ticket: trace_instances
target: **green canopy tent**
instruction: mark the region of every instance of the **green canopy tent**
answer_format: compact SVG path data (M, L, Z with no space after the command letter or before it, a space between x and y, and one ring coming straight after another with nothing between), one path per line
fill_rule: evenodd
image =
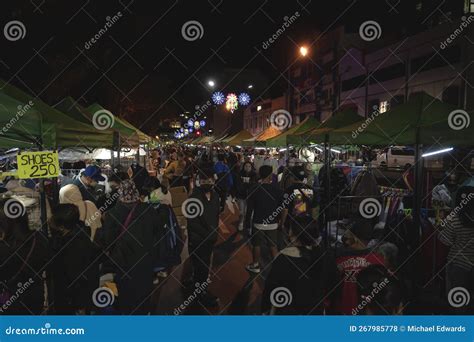
M335 129L347 126L357 122L361 122L363 118L356 113L353 109L345 109L335 113L329 118L322 123L318 123L317 127L312 128L306 131L301 131L295 134L291 134L288 138L290 144L296 144L300 145L316 143L320 143L324 141L327 134L331 131Z
M32 96L5 82L0 80L0 91L25 105L31 105L31 109L40 114L40 138L37 144L45 148L87 147L88 148L93 147L98 138L103 134L107 134L79 121L75 120L62 112L48 105L39 99ZM23 118L27 121L29 116L29 110L27 110Z
M140 144L144 144L152 141L154 139L150 137L150 136L143 132L139 129L126 120L122 118L116 118L118 119L126 126L130 128L135 130L137 135L138 135L139 142Z
M93 125L93 116L90 112L80 105L71 97L67 97L54 106L54 107L74 119L95 128ZM90 142L91 147L106 148L113 149L113 129L104 129L100 131L104 133L97 136L97 140L92 145Z
M214 136L206 136L201 139L199 143L202 145L209 144L214 143L212 142L216 139L215 138Z
M5 148L20 147L21 144L25 147L37 147L41 141L49 145L54 145L54 131L50 130L51 126L43 123L42 117L36 108L30 104L19 101L0 90L0 147Z
M204 136L200 136L200 137L195 138L191 143L195 145L197 144L201 144L199 143L203 140L201 139L204 139Z
M96 114L96 120L100 117L104 118L104 123L112 129L120 133L120 146L127 148L134 148L138 147L140 142L138 134L137 129L128 123L114 115L99 104L95 103L85 109L92 115L93 121Z
M277 128L271 125L256 136L250 139L245 140L242 142L242 146L248 146L265 147L266 145L266 141L281 134L281 131Z
M253 137L251 133L246 130L241 130L241 131L234 135L228 138L223 140L222 143L223 143L230 146L238 146L242 145L242 142Z
M293 126L286 131L282 133L277 136L267 140L266 143L266 147L281 147L285 146L290 145L289 136L296 134L305 132L316 127L321 123L313 117L308 117L300 123Z
M230 137L229 134L226 133L221 136L217 138L213 141L214 144L223 142L226 139Z
M458 109L454 106L447 104L423 92L411 96L409 101L394 108L385 113L381 113L374 117L370 117L364 121L332 131L330 135L330 143L335 144L359 144L384 146L388 144L393 145L413 145L418 144L443 146L462 145L472 145L474 141L474 126L470 125L461 130L454 129L449 115Z

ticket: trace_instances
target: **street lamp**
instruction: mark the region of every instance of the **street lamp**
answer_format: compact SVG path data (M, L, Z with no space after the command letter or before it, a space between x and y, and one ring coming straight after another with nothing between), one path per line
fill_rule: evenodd
M301 46L299 50L301 56L305 57L308 53L308 48L305 46Z
M253 87L253 86L251 83L249 86L248 84L248 89L252 89Z
M212 89L215 85L215 82L213 80L209 80L208 83L208 84Z

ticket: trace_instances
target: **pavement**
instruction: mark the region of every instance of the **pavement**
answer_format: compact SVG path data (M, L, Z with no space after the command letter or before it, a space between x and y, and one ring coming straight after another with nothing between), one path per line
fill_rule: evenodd
M258 275L253 275L246 271L245 266L251 262L251 246L247 235L237 231L239 216L237 204L228 201L225 209L220 218L219 232L213 255L209 288L209 292L219 298L219 306L215 308L206 308L194 298L193 290L186 289L185 280L189 274L191 268L187 246L183 250L182 258L184 262L173 270L165 279L158 284L153 295L153 302L157 304L155 314L162 315L192 314L211 315L218 315L223 314L232 315L247 314L245 315L260 314L260 296L263 290L265 272Z

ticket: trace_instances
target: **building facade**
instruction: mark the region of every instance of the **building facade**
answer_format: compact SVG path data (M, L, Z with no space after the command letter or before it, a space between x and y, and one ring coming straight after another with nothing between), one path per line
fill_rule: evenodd
M244 112L243 119L243 128L249 131L254 136L262 132L262 131L270 126L270 118L271 114L277 110L286 109L286 100L284 96L282 96L277 98L264 100L253 103L252 106L247 107Z

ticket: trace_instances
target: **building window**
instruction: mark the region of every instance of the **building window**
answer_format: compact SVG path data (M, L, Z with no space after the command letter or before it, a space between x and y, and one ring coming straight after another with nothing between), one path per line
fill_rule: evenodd
M464 11L466 13L474 13L474 0L465 0Z
M262 108L262 106L260 105L257 106L257 111L260 111Z
M381 101L379 105L379 111L380 113L384 113L388 111L390 109L390 105L388 101Z

